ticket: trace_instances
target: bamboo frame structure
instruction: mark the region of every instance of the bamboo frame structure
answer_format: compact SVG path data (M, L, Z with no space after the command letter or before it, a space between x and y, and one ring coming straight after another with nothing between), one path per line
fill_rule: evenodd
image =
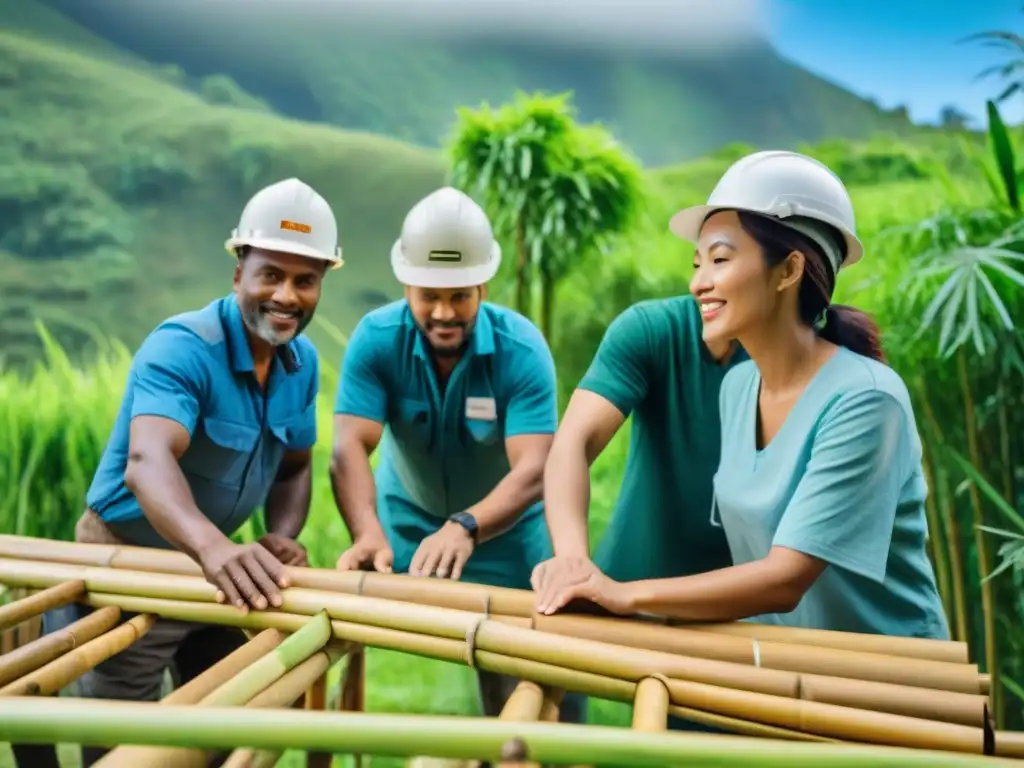
M79 601L96 609L86 619L0 656L0 740L28 743L72 742L119 746L107 753L98 766L201 766L218 749L231 767L275 765L285 748L306 749L309 768L330 765L330 752L486 759L505 768L532 768L542 763L670 764L690 759L755 764L981 765L1024 758L1024 734L994 731L988 711L988 680L970 660L962 643L812 631L741 622L677 626L658 618L567 614L543 617L532 614L532 593L401 575L291 567L281 608L246 612L217 602L216 591L185 555L144 548L78 544L0 535L0 584L37 592L0 608L0 619L25 621L53 607ZM121 703L48 698L88 669L132 643L161 618L235 626L251 631L248 644L153 706L138 704L129 718ZM363 714L365 647L392 649L510 675L521 681L498 718L436 718ZM634 704L631 729L563 725L556 722L561 697L568 691ZM337 712L327 712L326 673L345 656L348 660ZM665 732L669 714L722 728L735 736ZM765 740L790 742L784 751L767 749ZM232 734L229 723L248 721L244 734ZM625 739L616 748L608 730ZM119 625L122 612L137 614Z

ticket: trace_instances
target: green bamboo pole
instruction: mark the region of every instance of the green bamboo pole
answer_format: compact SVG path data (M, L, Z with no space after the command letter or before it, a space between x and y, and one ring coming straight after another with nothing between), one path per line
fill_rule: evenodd
M39 638L0 656L0 687L32 672L90 641L113 628L119 619L122 611L115 606L108 606L92 612L68 626Z
M282 750L269 750L235 749L223 764L221 768L272 768L277 765L283 754Z
M323 612L306 622L304 626L217 687L198 702L198 707L241 707L324 647L331 635L330 620ZM200 749L160 748L125 744L110 751L94 764L95 768L183 768L202 767L208 762L208 755ZM180 706L161 702L162 707Z
M88 745L112 743L148 744L222 750L240 747L274 750L294 749L346 753L355 752L402 757L425 755L462 759L501 760L504 747L517 739L525 748L524 759L553 764L627 764L635 766L660 766L692 763L707 766L755 765L760 767L795 768L802 766L891 766L895 768L1019 765L1002 759L933 751L858 745L783 743L743 737L684 733L638 733L618 727L501 721L495 718L393 715L231 707L200 707L129 702L85 700L66 697L52 700L18 698L0 699L0 740L15 743L52 743L59 728L61 741Z
M246 669L217 689L202 701L204 706L238 706L247 702L285 674L324 647L332 635L331 622L326 612L320 612L300 629L285 639L273 652L263 656Z
M266 629L182 686L169 694L161 700L160 704L197 704L231 678L280 645L287 636L277 629Z
M69 604L85 592L86 586L84 580L73 580L49 586L38 593L0 606L0 631L5 630L33 617L52 609Z

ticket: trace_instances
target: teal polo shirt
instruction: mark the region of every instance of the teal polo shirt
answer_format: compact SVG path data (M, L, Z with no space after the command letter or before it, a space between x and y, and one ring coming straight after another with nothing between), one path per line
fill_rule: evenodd
M415 323L404 298L366 314L354 330L344 355L334 413L361 417L385 425L380 461L376 474L378 516L393 548L395 572L406 571L420 541L440 528L451 514L466 510L487 496L510 470L505 439L522 434L554 434L558 418L554 359L542 334L529 320L512 310L484 302L480 308L470 344L453 371L442 394L426 342ZM463 573L464 580L528 589L531 569L552 553L540 500L526 510L512 529L478 546Z
M264 502L286 451L310 449L316 441L316 402L319 378L317 353L311 342L302 335L280 348L272 363L266 389L260 387L254 375L254 363L237 301L232 293L196 311L182 313L163 322L146 338L134 356L117 417L85 501L118 534L135 545L171 547L148 522L133 494L124 485L131 420L139 416L158 416L178 422L191 434L191 441L179 464L199 509L227 536L237 530Z

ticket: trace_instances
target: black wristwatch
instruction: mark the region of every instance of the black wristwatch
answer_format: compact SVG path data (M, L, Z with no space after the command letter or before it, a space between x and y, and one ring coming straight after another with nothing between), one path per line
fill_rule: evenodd
M449 517L449 521L460 525L468 531L474 542L477 540L478 525L474 516L470 512L462 511Z

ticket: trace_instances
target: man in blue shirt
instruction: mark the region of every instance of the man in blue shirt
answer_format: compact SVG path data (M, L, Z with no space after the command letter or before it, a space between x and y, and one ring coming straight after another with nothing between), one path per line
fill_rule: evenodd
M316 311L326 270L341 264L335 217L324 199L296 178L265 187L251 199L226 247L237 257L233 293L202 308L167 319L150 334L134 356L119 413L87 497L85 511L76 528L77 541L161 547L183 551L200 564L207 579L219 589L219 598L244 609L281 605L279 589L285 586L284 564L306 564L305 550L295 541L307 517L311 488L310 459L316 437L317 355L311 341L300 335ZM245 635L236 628L159 620L145 636L80 679L82 696L132 700L157 700L166 667L184 684L245 642ZM240 545L228 538L264 504L268 534L258 542ZM106 750L84 748L83 765L91 765ZM76 620L85 609L77 606L52 621Z
M352 334L344 358L335 407L335 434L331 474L336 501L352 537L352 546L339 557L339 569L367 568L528 589L532 567L552 555L541 503L542 472L558 419L554 362L542 333L521 314L486 302L486 284L497 272L501 255L486 214L464 193L446 186L423 199L409 213L391 255L393 271L405 288L405 298L366 314ZM517 681L482 672L480 682L484 713L496 717ZM563 720L582 717L576 697L565 697ZM369 457L380 443L382 454L376 475L372 474Z

